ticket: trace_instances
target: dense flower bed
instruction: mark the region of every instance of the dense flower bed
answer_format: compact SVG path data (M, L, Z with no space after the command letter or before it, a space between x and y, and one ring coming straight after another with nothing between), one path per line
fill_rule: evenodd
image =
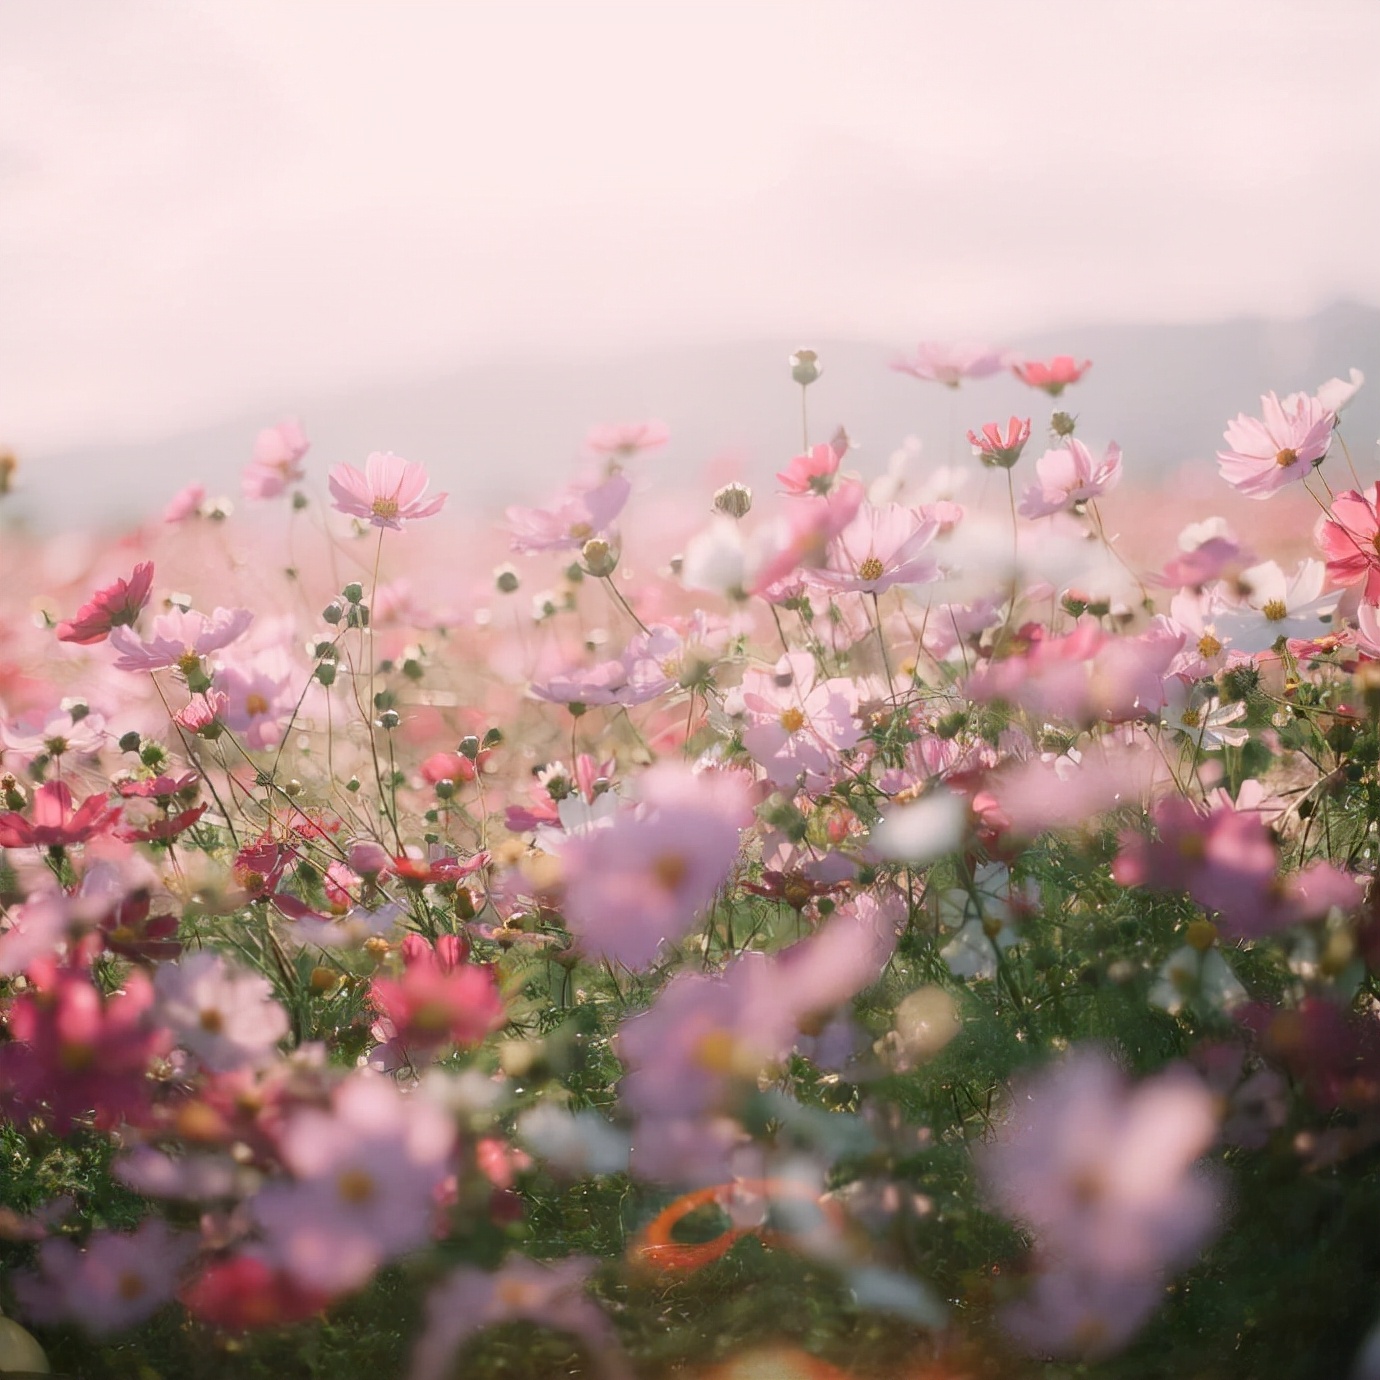
M0 640L0 1223L5 1303L69 1373L672 1376L1375 1375L1380 1141L1379 905L1374 885L1380 792L1380 483L1367 482L1338 425L1359 374L1229 422L1218 461L1223 496L1311 504L1311 552L1259 549L1270 528L1184 511L1168 550L1128 505L1129 550L1108 513L1123 457L1111 438L1085 443L1074 415L986 420L979 378L1005 368L1057 398L1091 366L928 345L896 367L961 392L973 462L863 479L847 433L801 447L768 496L728 483L698 507L656 496L660 423L597 429L571 486L545 508L510 509L497 536L430 487L424 467L382 452L315 477L296 422L265 430L244 473L244 512L193 485L126 540L9 541ZM801 350L782 383L806 401L822 362ZM36 1346L10 1322L2 1346Z

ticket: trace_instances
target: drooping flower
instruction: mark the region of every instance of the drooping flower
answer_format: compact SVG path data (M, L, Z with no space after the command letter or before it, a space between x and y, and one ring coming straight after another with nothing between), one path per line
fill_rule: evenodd
M259 432L252 457L242 476L243 491L246 497L252 499L268 499L282 494L289 485L302 479L305 473L299 463L309 448L309 441L297 420L289 420Z
M1053 397L1059 396L1067 386L1078 381L1091 366L1091 361L1085 360L1080 363L1070 356L1060 355L1047 362L1029 361L1014 363L1012 369L1017 378L1031 386L1042 389Z
M1228 448L1217 452L1221 477L1251 498L1264 499L1289 483L1304 479L1325 455L1330 445L1336 416L1315 397L1300 392L1289 395L1281 401L1274 392L1262 396L1262 419L1240 415L1226 426L1225 437Z
M331 470L328 481L334 507L339 511L367 521L375 527L401 530L404 522L421 519L439 512L449 495L444 493L423 499L429 481L424 465L405 460L391 452L374 452L369 455L363 472L348 464L341 464Z
M956 389L963 379L985 377L1000 372L1006 361L1005 353L984 344L973 342L962 342L949 345L936 342L926 342L918 345L913 355L893 361L891 368L921 380L938 382Z
M73 619L60 622L56 629L57 639L82 645L90 645L104 640L114 627L133 625L139 613L148 602L154 571L153 562L144 562L136 565L128 581L122 578L95 592L89 602L81 606Z

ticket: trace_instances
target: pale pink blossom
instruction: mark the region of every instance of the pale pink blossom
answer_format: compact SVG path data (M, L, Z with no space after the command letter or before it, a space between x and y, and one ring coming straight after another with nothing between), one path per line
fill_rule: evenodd
M950 345L934 342L920 343L912 355L895 360L890 367L924 381L935 381L956 389L964 378L986 377L999 372L1007 362L1005 352L974 342L961 342Z
M1225 437L1227 449L1218 451L1219 471L1226 481L1251 498L1264 499L1293 481L1304 479L1324 457L1330 445L1336 415L1314 397L1300 392L1289 395L1281 401L1274 392L1262 396L1262 419L1241 414L1226 426Z
M850 524L829 542L824 565L810 571L810 580L831 590L878 594L897 584L914 584L932 581L939 575L939 564L925 551L939 531L939 522L920 511L895 504L879 506L863 502Z
M580 549L591 538L605 536L611 532L613 523L625 505L631 490L627 477L619 472L593 488L572 488L550 509L533 509L513 506L505 511L511 534L514 551L525 552Z
M163 520L168 523L179 523L190 517L198 515L206 496L205 487L197 482L186 486L171 499L163 511Z
M1349 376L1347 380L1336 377L1331 378L1317 388L1315 395L1318 401L1324 408L1339 417L1342 412L1354 399L1365 382L1365 375L1358 369L1354 367L1349 370Z
M273 998L271 985L265 977L232 966L212 950L199 950L176 961L159 965L153 982L158 999L156 1015L182 1045L206 1068L219 1073L263 1064L274 1058L277 1044L289 1031L289 1020L283 1007Z
M1045 453L1036 463L1037 482L1026 489L1018 509L1023 517L1033 518L1047 516L1090 500L1114 488L1122 477L1121 449L1116 443L1112 443L1101 460L1097 460L1083 442L1071 438L1066 446Z
M218 608L209 616L193 610L172 610L155 618L149 639L141 640L129 629L117 628L112 631L109 642L120 655L114 664L117 669L129 671L152 671L175 667L184 671L195 670L202 656L230 645L247 630L254 616L251 610Z
M607 424L595 426L586 435L583 446L586 459L626 459L638 454L651 453L664 447L671 437L666 423L656 420L637 423Z
M423 499L429 480L424 466L405 460L391 452L374 452L369 455L363 472L347 464L338 465L329 473L328 482L334 506L338 511L367 521L375 527L401 530L404 522L420 519L438 513L449 495L443 493Z
M259 432L252 457L242 476L243 491L246 497L252 499L267 499L281 495L288 486L304 478L304 470L299 463L309 448L309 441L297 420L289 420Z

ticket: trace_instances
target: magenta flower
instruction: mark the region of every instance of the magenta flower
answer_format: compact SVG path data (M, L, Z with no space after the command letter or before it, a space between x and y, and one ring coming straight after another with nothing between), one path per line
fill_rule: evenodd
M267 499L281 495L289 485L302 479L304 472L299 462L309 449L309 441L297 420L289 420L261 431L257 438L252 457L242 476L243 491L246 497L252 499Z
M1263 420L1241 414L1227 426L1224 435L1228 449L1217 452L1221 477L1248 496L1262 500L1294 480L1302 480L1325 455L1330 445L1336 416L1314 397L1294 392L1281 401L1273 391L1261 398Z
M404 521L420 519L438 513L449 495L442 493L423 501L429 481L424 466L409 462L390 452L374 452L367 457L364 473L346 463L336 466L330 473L328 481L334 507L339 511L365 520L377 527L401 530Z
M1037 482L1025 490L1019 508L1021 516L1032 518L1047 516L1103 494L1116 486L1122 476L1121 451L1116 443L1110 444L1104 457L1098 462L1085 444L1076 439L1070 439L1066 447L1046 452L1036 463Z
M36 791L28 818L16 811L7 811L0 815L0 847L9 848L33 847L63 847L85 842L99 834L107 832L119 811L109 805L106 796L92 794L75 810L70 789L62 781L44 782Z
M1031 434L1031 421L1011 416L1004 435L999 424L994 422L985 424L979 434L969 430L967 437L975 455L980 457L984 465L1009 469L1017 462Z
M57 625L56 634L59 640L85 645L104 641L114 627L133 625L139 613L148 602L154 571L153 562L137 564L128 580L120 579L96 592L88 603L82 606L72 620L63 621Z
M967 342L948 345L928 341L919 345L912 357L895 360L890 367L924 381L934 381L956 389L964 378L986 377L999 372L1006 362L1005 353L983 344Z
M1060 355L1047 362L1029 361L1012 364L1014 375L1030 386L1042 389L1053 397L1059 396L1067 386L1078 381L1091 366L1091 361L1076 362L1071 356Z
M251 610L217 608L211 616L190 610L173 610L154 619L151 637L144 642L122 627L111 632L110 643L120 655L114 664L117 669L129 671L152 671L174 667L188 674L198 669L201 657L230 644L245 632L254 618Z

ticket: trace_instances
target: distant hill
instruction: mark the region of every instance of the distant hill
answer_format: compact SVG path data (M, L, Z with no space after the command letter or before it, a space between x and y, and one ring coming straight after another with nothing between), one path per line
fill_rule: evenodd
M800 448L799 390L790 380L786 357L805 344L819 351L825 373L809 394L812 440L824 440L841 423L861 447L853 462L867 473L881 472L891 451L912 433L924 441L922 465L964 455L964 430L1015 413L1047 419L1050 401L1008 376L976 381L955 392L890 371L888 362L915 343L776 339L650 350L634 355L503 357L409 384L358 388L332 396L265 399L261 408L204 428L141 443L21 457L23 490L8 501L10 515L45 530L61 524L122 525L142 519L190 480L238 499L239 473L259 428L289 414L301 418L314 444L309 459L320 473L341 459L359 463L371 449L389 449L427 464L436 483L471 508L545 500L574 470L580 442L592 423L660 417L671 426L672 444L652 465L696 482L714 457L737 455L745 479L763 481ZM1380 432L1380 309L1339 303L1303 321L1236 320L1209 324L1087 326L996 342L1039 358L1064 353L1093 360L1093 370L1061 400L1090 442L1120 441L1130 475L1148 481L1171 475L1186 460L1211 461L1226 421L1239 411L1254 412L1263 391L1311 390L1327 378L1359 366L1370 381L1347 414L1345 430L1364 477L1378 474L1375 441Z

